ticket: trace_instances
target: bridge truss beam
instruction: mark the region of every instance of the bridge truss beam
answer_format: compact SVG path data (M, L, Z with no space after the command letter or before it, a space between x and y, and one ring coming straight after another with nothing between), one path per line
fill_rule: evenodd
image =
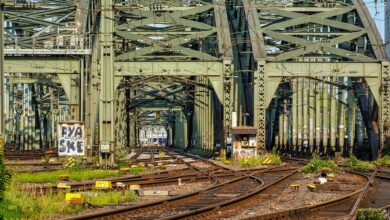
M254 70L255 86L254 110L257 111L254 120L258 130L258 148L277 146L282 150L293 152L311 152L315 149L319 152L348 152L348 148L352 148L354 135L351 128L346 135L345 120L355 120L355 112L348 110L348 116L344 117L346 109L353 109L357 104L358 114L362 115L370 144L370 157L375 159L379 148L384 146L386 129L387 112L381 111L383 105L387 105L387 101L382 97L387 94L383 89L384 85L382 79L386 76L387 70L386 56L379 33L363 2L359 0L354 0L350 2L336 1L332 3L316 2L296 3L264 4L260 1L253 1L243 0L237 10L242 10L240 21L247 25L250 40L252 44L252 58L257 65L245 66ZM347 85L354 85L354 93L345 93ZM277 120L287 120L287 122L278 122L279 126L271 127ZM357 101L345 103L348 96ZM272 140L266 140L265 137L278 137ZM362 97L366 97L363 105L356 103L362 103ZM368 88L359 92L359 88ZM277 114L282 117L274 117L273 114ZM320 98L327 99L320 103ZM284 125L289 125L287 131ZM345 145L345 140L350 145ZM275 107L280 109L274 111Z

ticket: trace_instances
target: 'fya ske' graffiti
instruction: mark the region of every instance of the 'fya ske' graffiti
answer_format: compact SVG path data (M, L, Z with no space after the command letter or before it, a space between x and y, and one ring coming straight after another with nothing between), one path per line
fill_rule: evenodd
M65 123L59 125L59 137L58 141L59 145L58 150L58 154L61 156L65 156L84 155L84 126L79 124L65 124Z

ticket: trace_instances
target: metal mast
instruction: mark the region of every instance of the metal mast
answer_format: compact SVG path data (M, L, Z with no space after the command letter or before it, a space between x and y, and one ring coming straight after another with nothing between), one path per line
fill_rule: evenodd
M0 104L1 102L0 113L1 122L0 129L0 134L4 136L5 130L5 124L4 105L4 0L0 0L0 32L1 30L0 37Z

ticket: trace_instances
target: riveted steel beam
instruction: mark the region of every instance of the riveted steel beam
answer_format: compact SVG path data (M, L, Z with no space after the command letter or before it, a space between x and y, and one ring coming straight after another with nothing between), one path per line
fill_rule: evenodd
M266 84L263 96L264 104L259 98L255 98L255 109L268 108L269 103L275 98L275 103L283 103L291 100L292 107L287 112L292 115L292 124L289 128L292 133L292 141L287 141L297 149L301 151L304 141L317 152L325 152L331 146L330 154L340 147L344 148L344 141L351 148L350 144L355 142L351 138L352 128L344 129L345 121L354 118L354 109L357 103L353 102L352 106L344 106L354 95L341 90L346 89L351 90L350 86L344 82L352 79L367 85L364 90L366 95L373 96L378 104L381 96L379 86L380 78L383 68L381 62L385 56L379 34L365 5L359 0L348 3L335 2L330 4L315 2L295 2L291 4L273 3L258 1L244 1L245 17L241 22L246 23L252 45L252 59L257 62L263 61L262 70ZM279 135L280 146L286 144L284 122ZM265 127L261 124L255 126L270 129L274 121L270 121ZM258 87L261 83L255 86L254 95L259 94ZM290 95L284 95L287 88L291 89ZM334 80L330 88L328 84L329 80ZM340 120L335 118L336 112ZM271 116L267 120L275 120ZM260 69L257 65L253 70ZM357 111L366 111L364 108ZM376 120L374 115L371 120ZM302 88L296 85L304 85ZM282 150L288 149L283 146Z
M64 59L60 58L58 59L54 58L42 57L18 57L6 57L3 67L5 72L12 73L28 73L47 74L51 73L66 74L71 74L80 73L80 60L74 59Z
M115 91L114 80L114 57L113 42L114 20L114 12L112 0L103 0L101 3L101 10L100 33L99 37L100 47L100 79L99 122L99 144L101 145L105 144L110 146L111 151L114 152L115 147L114 124L115 120L114 111L114 95ZM113 156L109 158L112 164L114 160Z

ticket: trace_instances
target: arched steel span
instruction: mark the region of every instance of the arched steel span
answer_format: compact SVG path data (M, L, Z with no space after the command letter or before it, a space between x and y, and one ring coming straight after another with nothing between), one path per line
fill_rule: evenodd
M259 147L274 146L289 152L336 152L353 153L356 147L355 153L369 155L372 159L377 156L379 148L384 146L389 134L389 119L388 66L387 58L380 35L364 3L360 0L346 1L269 1L254 1L245 0L236 2L232 9L236 8L232 16L237 23L235 32L241 32L243 36L237 39L250 39L251 54L240 60L247 69L253 69L252 81L254 85L254 124L258 130L258 143L265 143ZM246 41L243 47L248 47ZM249 64L245 59L250 59Z
M88 146L107 144L115 151L121 148L137 146L137 129L145 125L156 124L165 125L171 138L169 144L179 147L204 148L208 155L218 144L225 145L231 138L232 117L237 113L237 124L242 126L244 115L250 114L249 124L257 128L257 147L262 150L275 146L287 152L358 153L374 158L388 140L390 121L390 78L387 59L380 36L362 0L342 1L254 1L246 0L224 1L201 1L197 0L160 2L143 0L123 1L102 0L98 1L39 1L4 1L5 26L3 27L5 60L3 66L6 83L5 104L7 141L17 149L28 150L56 145L56 123L66 120L77 120L85 122Z

